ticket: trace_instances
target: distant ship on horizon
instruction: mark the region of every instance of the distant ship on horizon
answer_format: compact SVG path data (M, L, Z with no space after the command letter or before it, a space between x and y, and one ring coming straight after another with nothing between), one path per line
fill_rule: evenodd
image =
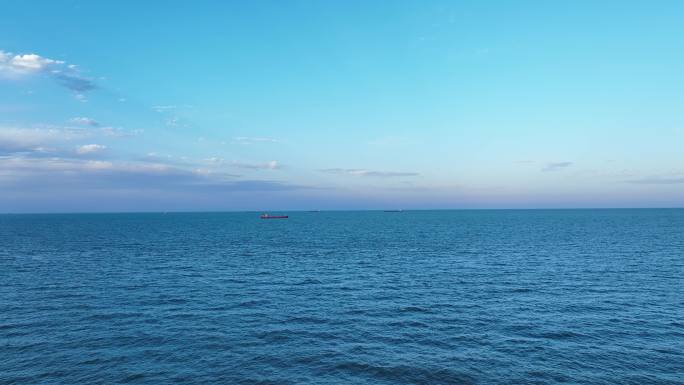
M286 215L270 215L267 213L263 213L262 215L261 213L260 219L285 219L290 218Z

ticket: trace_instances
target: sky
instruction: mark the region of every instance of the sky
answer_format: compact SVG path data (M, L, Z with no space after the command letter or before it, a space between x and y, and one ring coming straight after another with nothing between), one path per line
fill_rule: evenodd
M250 1L2 1L0 16L0 212L55 212L491 208L684 207L684 1Z

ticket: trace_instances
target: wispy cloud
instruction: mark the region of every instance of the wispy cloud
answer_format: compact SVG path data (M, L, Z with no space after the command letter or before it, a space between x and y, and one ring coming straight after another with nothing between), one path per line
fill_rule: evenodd
M47 186L53 190L107 190L114 191L124 189L142 191L146 190L187 191L211 193L216 192L280 191L308 189L313 187L266 180L237 180L230 174L204 171L200 169L186 169L165 164L130 161L111 161L68 158L33 158L20 155L18 156L0 156L0 187L22 191L44 191Z
M238 137L232 138L235 143L247 145L258 143L274 143L278 142L278 140L273 138L265 137L249 137L242 136Z
M546 164L546 166L540 171L546 172L550 172L557 171L565 169L569 167L574 163L571 162L551 162Z
M378 177L382 178L401 177L410 177L419 176L420 174L416 172L405 172L383 171L376 171L364 169L354 169L332 168L327 169L322 169L318 171L331 174L338 174L355 176L366 177Z
M282 168L282 167L277 161L273 160L268 162L262 163L247 163L234 161L230 164L234 167L243 169L262 170L274 170Z
M152 110L159 113L168 113L176 111L187 111L196 109L194 105L186 104L158 104L151 107Z
M151 107L152 110L162 115L164 119L164 123L167 127L176 129L181 128L186 128L190 126L185 116L188 111L195 108L191 105L172 105L156 105Z
M19 152L45 152L45 149L58 146L62 143L87 137L89 131L78 129L54 128L26 128L0 127L0 154L9 154Z
M87 144L85 145L79 146L76 150L77 153L81 155L90 154L100 152L108 148L104 145L96 144Z
M684 177L667 177L657 176L655 177L651 177L640 179L628 180L624 182L629 183L636 184L655 185L667 185L680 184L684 184Z
M175 116L168 118L165 122L165 124L169 127L178 127L180 124L180 118L176 116Z
M137 136L137 135L141 134L145 131L141 129L130 130L126 130L121 128L111 127L103 127L98 130L105 136L120 138Z
M156 105L151 107L152 109L153 110L157 112L164 112L176 110L179 107L175 105Z
M63 177L78 178L72 174L95 169L99 170L108 169L114 173L127 170L148 169L158 170L173 167L168 163L143 160L134 160L127 162L110 163L116 156L108 150L110 141L119 139L111 136L125 136L126 131L99 127L44 127L28 128L6 127L0 126L0 178L5 180L18 178L27 183L36 183L53 177L55 185L59 183L54 172L61 173ZM184 164L178 169L187 170L198 168L199 164ZM208 170L213 174L220 174L220 170ZM84 176L84 183L88 177Z
M64 61L51 59L32 53L28 54L15 54L0 50L0 78L15 80L19 80L29 77L43 74L47 75L64 87L72 91L77 99L82 101L86 100L85 93L98 87L90 78L83 76L77 66L68 64Z
M45 127L26 128L18 127L0 127L0 155L7 155L17 153L29 153L34 152L39 154L56 153L73 153L73 147L85 141L106 140L106 138L121 138L136 135L137 131L130 131L109 127L68 127L49 126Z
M98 127L100 126L99 122L91 118L83 117L75 117L70 119L69 120L70 123L83 126Z

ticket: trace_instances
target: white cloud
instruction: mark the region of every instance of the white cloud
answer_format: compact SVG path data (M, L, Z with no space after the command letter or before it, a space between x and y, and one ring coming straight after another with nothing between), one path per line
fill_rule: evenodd
M96 184L114 188L131 187L136 189L159 188L166 186L183 186L211 191L215 189L226 191L236 189L245 190L283 190L303 187L272 181L234 181L240 176L223 172L198 168L191 169L166 164L134 161L120 162L53 157L34 158L21 155L22 156L0 156L0 185L45 185L59 187L67 185L57 183L58 180L64 181L68 179L78 182L84 188L92 187Z
M233 167L247 169L252 169L257 170L261 169L266 170L275 170L281 168L280 164L277 161L273 160L265 163L254 163L232 162L231 164Z
M170 127L177 127L179 124L179 118L174 116L166 120L166 125Z
M94 127L90 126L78 127L40 126L31 128L6 126L0 126L0 155L4 154L37 152L35 153L59 152L73 154L73 147L84 142L94 142L102 140L106 141L110 138L122 138L137 135L143 131L131 131L109 127Z
M36 158L21 156L11 156L9 157L2 157L3 162L0 162L0 174L6 174L25 175L43 173L75 173L91 171L109 171L139 173L165 173L177 170L167 165L154 163L124 162L114 163L109 161L97 160L87 160L72 158L62 158L58 157L44 158ZM183 172L179 170L175 172Z
M178 108L176 105L155 105L157 106L152 106L152 110L156 111L157 112L162 112L174 110Z
M235 143L249 145L249 144L262 143L275 143L279 141L275 139L267 137L247 137L242 136L238 137L235 137L234 140Z
M0 154L4 153L23 152L45 152L45 149L53 147L61 143L84 138L90 135L89 130L79 129L53 128L28 128L0 127Z
M41 71L46 69L50 66L56 64L64 64L63 61L54 60L42 57L38 55L34 54L26 54L22 55L16 55L8 61L10 69L19 72L36 72Z
M16 78L53 69L54 70L65 63L63 61L48 59L35 54L14 55L14 54L0 50L0 76L8 78Z
M211 157L203 160L205 162L209 164L218 165L220 165L224 163L224 159L223 158L215 157Z
M188 111L195 108L191 105L156 105L151 107L152 110L156 112L161 114L164 118L164 122L167 127L176 128L187 128L189 125L185 116Z
M69 122L74 124L86 126L97 127L100 125L96 120L90 118L84 117L76 117L69 119Z
M162 104L158 104L160 105L155 105L151 107L151 109L157 112L167 112L175 110L193 110L196 106L188 104L182 104L176 105L168 104L164 105Z
M82 155L86 154L90 154L103 151L107 148L105 145L95 144L86 144L88 145L83 145L77 148L76 152Z
M34 75L45 74L55 80L63 86L75 93L75 97L81 101L86 101L84 93L97 88L92 80L83 76L75 65L67 64L64 61L51 59L33 53L27 54L15 54L0 50L0 78L13 79L17 80Z
M418 176L421 174L414 172L405 172L383 171L376 171L364 169L353 169L333 168L328 169L323 169L318 171L331 174L338 174L355 176L366 177L409 177Z
M110 127L103 127L99 130L104 136L121 138L124 137L131 137L141 134L145 131L141 129L131 130L125 130L120 128Z

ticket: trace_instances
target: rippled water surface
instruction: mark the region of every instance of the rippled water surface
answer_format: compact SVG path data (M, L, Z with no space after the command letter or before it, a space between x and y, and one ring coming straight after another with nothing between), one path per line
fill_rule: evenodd
M292 212L288 220L260 220L257 213L48 215L1 215L0 223L0 384L218 384L472 384L515 383L684 384L684 210L540 210L524 211Z

